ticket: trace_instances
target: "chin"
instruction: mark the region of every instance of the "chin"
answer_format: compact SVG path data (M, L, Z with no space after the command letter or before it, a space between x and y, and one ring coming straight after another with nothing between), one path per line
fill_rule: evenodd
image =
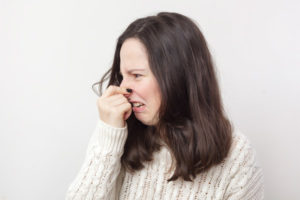
M152 120L146 120L137 118L137 120L138 120L145 125L150 126L156 125L155 124L155 122L154 124Z
M145 119L146 116L141 116L135 115L137 120L138 120L145 125L150 126L152 126L156 125L158 121L157 118L155 120L153 116L151 119L147 118L149 119Z
M140 121L145 125L150 126L154 126L158 123L154 122L154 120L150 120L152 121ZM157 120L156 119L156 121L157 121Z
M147 121L140 120L138 119L142 124L149 126L153 125L152 124L151 122Z

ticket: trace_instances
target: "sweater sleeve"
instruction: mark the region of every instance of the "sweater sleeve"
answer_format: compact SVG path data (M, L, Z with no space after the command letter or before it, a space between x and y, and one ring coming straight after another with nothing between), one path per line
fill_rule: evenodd
M123 172L120 160L124 150L124 146L128 133L127 124L122 128L113 127L99 119L98 120L97 125L89 141L84 162L74 181L70 185L67 191L66 200L87 200L98 199L113 200L118 199L118 190L120 189L122 182L122 178Z
M243 135L239 135L239 141L235 153L234 159L232 160L233 164L232 169L229 175L230 179L225 195L224 199L229 200L241 200L239 199L248 200L260 200L264 199L264 178L262 169L259 165L256 158L256 151L251 145L248 139Z

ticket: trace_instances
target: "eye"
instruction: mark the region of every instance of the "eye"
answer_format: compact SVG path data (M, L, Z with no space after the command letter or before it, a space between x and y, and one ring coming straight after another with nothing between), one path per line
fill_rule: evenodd
M136 77L134 78L138 78L138 77L143 75L138 74L132 74Z

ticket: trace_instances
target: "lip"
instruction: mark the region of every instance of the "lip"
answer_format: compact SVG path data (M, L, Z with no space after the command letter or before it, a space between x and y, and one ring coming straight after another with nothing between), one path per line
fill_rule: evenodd
M128 102L133 103L141 103L146 104L144 102L136 100L131 100Z
M146 104L143 102L142 101L129 99L130 104L131 102L132 109L135 113L139 113L144 111L146 107ZM133 103L141 103L145 104L141 107L135 107L134 108Z
M133 105L132 109L135 113L139 113L145 111L146 107L144 104L142 107L134 107Z

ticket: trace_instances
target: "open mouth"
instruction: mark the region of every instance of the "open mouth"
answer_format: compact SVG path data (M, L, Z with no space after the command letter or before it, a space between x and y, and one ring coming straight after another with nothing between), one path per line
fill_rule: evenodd
M145 108L145 104L138 102L134 102L130 104L132 104L132 109L135 113L139 113L144 112L146 107Z
M145 104L137 102L132 103L132 106L135 107L140 107L145 105Z

